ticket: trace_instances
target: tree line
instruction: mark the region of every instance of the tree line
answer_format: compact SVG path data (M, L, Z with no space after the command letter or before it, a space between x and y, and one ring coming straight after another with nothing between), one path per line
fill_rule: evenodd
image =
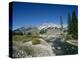
M68 12L68 35L71 35L73 39L78 39L78 17L76 15L76 11L74 10L70 16L70 12Z

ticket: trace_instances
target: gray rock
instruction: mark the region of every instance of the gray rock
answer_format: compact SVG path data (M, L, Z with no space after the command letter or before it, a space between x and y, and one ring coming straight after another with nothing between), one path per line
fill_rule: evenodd
M26 42L22 44L20 44L18 48L14 47L16 48L12 48L14 49L13 56L14 57L20 58L27 57L40 57L47 56L51 56L55 55L52 49L51 45L50 45L45 41L42 39L38 39L40 40L40 44L32 45L32 41Z

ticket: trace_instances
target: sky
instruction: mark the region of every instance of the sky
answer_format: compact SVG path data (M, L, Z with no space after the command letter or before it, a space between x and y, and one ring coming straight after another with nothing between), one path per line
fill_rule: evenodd
M39 24L48 23L58 24L59 26L60 22L60 16L62 16L64 26L65 25L67 24L68 13L69 11L71 15L74 9L76 12L77 17L78 15L78 10L77 6L73 5L64 5L50 4L42 4L38 3L40 4L36 3L38 4L33 3L19 2L14 2L13 5L13 29L14 29L25 26L34 26Z

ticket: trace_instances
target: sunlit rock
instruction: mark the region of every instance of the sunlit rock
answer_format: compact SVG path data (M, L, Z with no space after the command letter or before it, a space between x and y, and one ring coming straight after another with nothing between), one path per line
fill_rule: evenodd
M42 39L38 39L40 40L40 44L33 45L32 42L33 41L26 42L22 44L17 48L14 48L15 53L13 53L14 56L12 57L21 57L19 58L24 57L40 57L47 56L51 56L55 55L52 49L51 45L50 45L45 41Z

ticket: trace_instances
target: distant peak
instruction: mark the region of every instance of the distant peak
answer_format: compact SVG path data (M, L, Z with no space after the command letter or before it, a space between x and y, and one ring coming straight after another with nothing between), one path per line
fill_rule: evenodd
M49 27L55 27L60 28L60 25L52 23L44 23L42 24L37 28L41 30L41 29L45 28L45 29Z

